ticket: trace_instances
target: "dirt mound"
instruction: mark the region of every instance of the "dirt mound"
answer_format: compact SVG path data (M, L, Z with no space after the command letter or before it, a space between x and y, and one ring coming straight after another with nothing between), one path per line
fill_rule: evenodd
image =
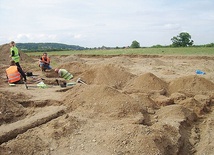
M195 75L191 75L189 76L181 77L170 82L169 87L169 93L181 92L187 94L194 94L192 95L207 93L209 92L213 92L214 88L214 83L202 77Z
M199 100L198 101L196 97L198 96L195 96L195 98L188 98L178 103L181 105L182 105L187 108L191 110L197 114L199 116L209 112L210 111L210 107L209 107L211 103L211 99L208 97L206 98L210 101L204 103Z
M56 68L58 68L65 69L71 73L72 75L76 76L83 73L84 72L88 69L89 69L89 66L84 63L75 61L74 62L66 63L63 64Z
M96 65L87 71L80 75L88 84L99 84L97 85L103 84L114 87L118 89L120 89L124 87L127 81L128 81L135 76L134 75L126 71L126 69L120 66L112 64L106 64L108 65L103 64L98 66Z
M12 59L9 58L10 52L10 48L9 44L4 44L6 45L1 45L0 48L0 53L1 55L0 60L1 64L7 64L8 65L10 60Z
M0 70L2 74L2 76L6 77L5 76L5 69L9 67L11 58L9 57L10 53L10 46L9 44L5 44L0 46L0 55L1 53L0 62L1 66ZM34 67L35 61L35 60L27 55L27 54L24 53L20 50L19 49L20 57L21 57L20 64L24 72L32 71L32 68L36 68Z
M134 93L129 95L132 97L137 101L141 102L142 105L146 107L149 113L154 113L154 109L158 109L159 107L151 98L151 97L146 94L140 93Z
M157 111L158 119L162 121L160 122L164 122L168 123L173 124L173 122L174 121L177 122L182 122L182 120L185 120L189 122L187 123L190 123L196 120L197 118L197 117L194 112L193 112L186 108L180 105L169 105L171 106L167 106ZM173 120L172 122L172 118Z
M1 64L4 64L9 65L9 63L11 59L10 57L9 59L10 51L10 45L8 44L3 44L5 45L1 45L0 48L0 53L1 55L0 60ZM26 54L24 53L20 50L19 51L21 58L20 64L23 62L21 61L27 62L29 63L34 61L33 59Z
M138 76L132 80L124 87L123 91L129 93L135 93L139 92L144 93L148 93L152 91L157 90L167 89L167 83L156 76L154 74L150 73L145 73L145 74Z
M16 121L17 121L17 119L23 116L25 112L25 110L23 106L19 104L18 105L16 101L14 101L13 97L10 96L13 99L9 99L9 95L10 94L5 95L5 94L0 93L0 125L1 125L5 123L10 123Z
M105 85L86 85L83 87L76 87L71 90L67 92L67 96L65 101L63 102L66 106L70 107L71 111L76 109L94 113L95 114L104 114L109 115L113 117L123 117L132 114L136 114L142 111L143 107L142 104L141 104L129 96L124 94L113 88Z

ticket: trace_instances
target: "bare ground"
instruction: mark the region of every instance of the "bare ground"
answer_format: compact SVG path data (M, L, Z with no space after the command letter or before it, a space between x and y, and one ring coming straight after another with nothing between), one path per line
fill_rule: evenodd
M88 85L76 83L76 85L63 88L57 85L55 79L58 79L63 82L53 71L43 73L39 70L38 65L37 58L28 56L22 53L22 58L21 65L25 71L32 71L35 76L28 78L28 89L22 84L12 87L7 84L4 72L8 65L8 44L0 47L1 56L0 109L0 155L11 155L32 154L39 155L43 154L50 155L66 155L70 154L79 155L127 155L131 154L138 155L147 154L156 155L211 155L214 151L213 135L214 119L213 105L214 91L214 68L214 57L154 56L126 56L104 57L69 56L65 57L55 56L51 58L54 67L68 69L74 76L73 82L79 77L85 81ZM49 87L43 88L36 87L37 83L42 81ZM204 75L196 75L195 70L199 69L207 73Z

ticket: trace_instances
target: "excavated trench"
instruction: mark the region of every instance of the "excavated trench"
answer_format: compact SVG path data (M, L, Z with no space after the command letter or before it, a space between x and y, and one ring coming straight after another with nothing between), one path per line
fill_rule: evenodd
M41 108L37 109L37 113L31 116L27 116L27 117L21 120L17 121L13 123L8 124L4 124L0 126L0 144L1 144L13 139L13 138L17 137L17 135L21 134L27 131L28 130L46 123L64 114L65 114L66 107L64 106L48 106Z

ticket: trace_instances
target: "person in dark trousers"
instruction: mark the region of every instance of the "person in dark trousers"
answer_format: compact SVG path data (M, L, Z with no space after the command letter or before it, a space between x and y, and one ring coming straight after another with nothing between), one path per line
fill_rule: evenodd
M13 61L15 61L16 66L17 66L22 69L19 63L20 61L20 54L18 48L17 49L16 45L14 41L11 41L10 44L10 57L11 57Z
M23 78L25 82L27 81L26 76L22 69L17 66L14 60L13 59L10 63L10 67L6 69L6 74L8 82L8 83L12 84L10 83L17 84L22 84L23 82Z

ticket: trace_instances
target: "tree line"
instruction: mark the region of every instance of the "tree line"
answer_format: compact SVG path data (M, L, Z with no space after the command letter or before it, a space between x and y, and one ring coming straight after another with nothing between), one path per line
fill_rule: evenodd
M111 47L104 47L106 46L91 48L83 47L76 45L70 45L59 43L17 43L16 46L23 51L30 52L35 52L40 51L38 52L49 51L56 51L75 50L82 50L99 49L114 49ZM154 48L167 47L188 47L192 46L197 47L214 47L214 43L207 44L203 45L194 45L194 41L191 39L191 35L187 32L181 32L180 34L171 38L172 44L170 45L165 46L159 45L155 45L151 46ZM132 41L131 45L126 47L121 47L122 48L141 48L140 44L138 41L134 40L135 41ZM116 47L114 48L119 49L120 47Z
M44 51L56 51L73 50L83 50L86 48L76 45L70 45L59 43L16 43L16 46L23 51L31 52L32 50L32 52L41 51L39 52Z

